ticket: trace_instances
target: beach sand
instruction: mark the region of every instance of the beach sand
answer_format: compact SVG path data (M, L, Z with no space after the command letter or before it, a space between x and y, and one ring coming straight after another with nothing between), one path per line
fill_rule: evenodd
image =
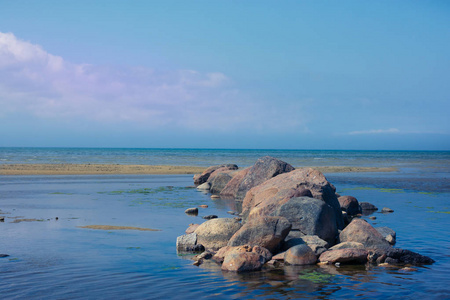
M108 164L5 164L0 166L0 175L86 175L117 174L150 174L161 175L184 174L194 174L201 173L207 168L195 166L165 166L143 165L130 165ZM398 170L395 168L357 167L337 166L324 166L322 167L313 167L324 173L359 172L391 172Z

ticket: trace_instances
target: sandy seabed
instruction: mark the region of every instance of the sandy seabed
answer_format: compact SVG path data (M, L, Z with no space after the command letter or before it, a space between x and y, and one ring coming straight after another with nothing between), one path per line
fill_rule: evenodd
M5 164L0 166L0 175L89 175L112 174L151 174L160 175L183 174L194 174L201 173L207 168L195 166L170 166L164 165L160 166L150 165L130 165L108 164ZM395 168L359 167L335 166L323 166L321 167L312 167L324 173L359 172L391 172L398 170Z

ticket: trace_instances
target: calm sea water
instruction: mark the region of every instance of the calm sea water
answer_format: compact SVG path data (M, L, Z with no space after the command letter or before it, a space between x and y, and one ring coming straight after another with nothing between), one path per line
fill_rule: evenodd
M369 173L325 174L341 194L355 196L361 201L368 201L380 207L388 206L396 211L391 214L375 213L377 220L367 220L375 226L388 226L397 231L397 246L427 255L436 260L435 264L418 268L414 273L380 267L348 266L267 268L260 272L239 275L223 272L213 263L195 267L189 257L177 255L175 248L176 237L182 234L189 223L201 223L203 215L216 214L220 217L228 217L227 211L236 209L234 203L211 199L206 195L191 188L193 176L187 175L156 176L152 175L56 176L0 176L0 214L6 218L0 225L0 253L8 253L9 257L0 258L0 293L4 299L111 299L158 299L163 298L184 299L201 298L230 299L361 298L365 299L406 298L444 299L449 297L450 259L450 229L449 152L274 151L256 150L88 149L0 148L1 163L123 163L189 165L206 166L225 162L247 167L262 155L272 155L295 165L397 166L400 172L386 173ZM141 231L103 231L78 228L93 224L144 227L162 230L153 232ZM202 204L210 205L197 217L186 216L184 210ZM36 219L40 221L13 223L15 219Z

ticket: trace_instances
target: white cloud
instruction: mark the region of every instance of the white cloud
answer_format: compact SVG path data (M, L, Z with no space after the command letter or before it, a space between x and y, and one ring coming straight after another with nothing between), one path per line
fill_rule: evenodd
M226 130L252 129L261 130L285 131L287 126L292 130L301 130L305 121L298 117L301 108L279 103L262 105L236 88L225 74L218 72L205 73L194 70L158 70L142 67L124 67L83 64L74 64L65 60L61 57L47 53L42 47L19 39L12 33L0 33L0 118L19 112L26 115L49 120L86 120L104 123L114 123L123 122L151 127L168 126L173 128L204 129L210 127ZM285 117L273 121L276 109Z
M350 135L357 135L376 134L391 134L400 133L400 130L396 128L391 128L389 129L378 129L374 130L358 131L354 131L347 133Z

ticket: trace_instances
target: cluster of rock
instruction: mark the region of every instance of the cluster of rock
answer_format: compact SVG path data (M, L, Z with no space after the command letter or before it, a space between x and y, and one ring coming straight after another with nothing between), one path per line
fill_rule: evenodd
M198 225L191 225L184 235L177 238L177 251L203 252L196 256L196 265L201 264L204 259L212 259L220 264L223 270L239 272L260 270L264 264L279 264L306 265L320 263L384 264L427 264L435 262L430 258L407 250L393 248L396 238L395 232L387 227L375 228L359 217L366 211L378 209L369 203L359 203L355 197L337 195L335 187L317 170L309 168L296 169L290 165L273 157L262 157L251 167L241 170L235 165L221 165L208 168L203 173L194 176L194 182L197 186L223 198L231 198L242 202L242 222L237 218L215 218Z

